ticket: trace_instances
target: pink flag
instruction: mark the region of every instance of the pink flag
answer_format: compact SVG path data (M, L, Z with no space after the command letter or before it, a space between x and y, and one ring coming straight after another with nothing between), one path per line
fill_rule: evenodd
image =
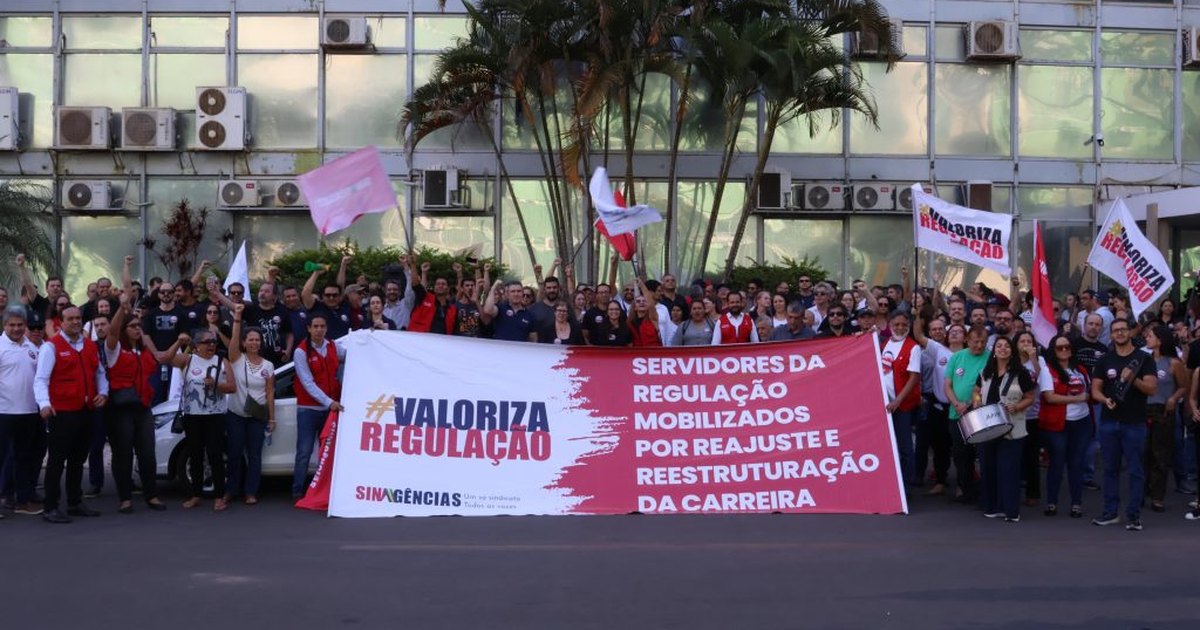
M1032 331L1038 343L1047 348L1057 331L1056 319L1053 309L1053 296L1048 275L1048 268L1046 262L1040 222L1035 221L1034 246L1034 256L1031 282L1033 296Z
M376 147L369 146L301 175L297 180L310 208L311 217L317 229L323 236L347 228L363 214L381 213L397 206L395 193L385 171Z

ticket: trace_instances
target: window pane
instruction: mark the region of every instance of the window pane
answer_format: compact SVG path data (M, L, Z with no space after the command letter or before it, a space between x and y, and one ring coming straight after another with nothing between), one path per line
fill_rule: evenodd
M1087 31L1020 29L1021 52L1025 61L1063 61L1092 62L1092 32Z
M65 56L64 77L64 105L107 106L116 111L123 107L136 107L141 105L141 56L136 54L70 54Z
M723 143L725 114L720 103L710 100L711 90L704 82L693 77L689 87L692 105L686 111L680 147L681 151L720 151ZM736 143L739 151L752 152L756 150L757 142L757 102L752 98L747 105L740 125Z
M406 35L406 17L372 17L368 21L372 43L379 48L407 48Z
M644 256L648 277L657 278L662 277L665 266L666 211L669 191L667 182L635 180L634 184L635 200L637 204L646 204L664 212L664 221L644 226L637 231L637 240L638 246ZM592 236L597 242L598 269L602 270L600 275L606 277L609 261L616 253L606 239L593 230ZM632 266L628 264L618 266L618 281L622 284L633 280ZM623 188L623 180L614 183Z
M20 129L23 137L32 139L31 145L23 140L22 145L28 147L47 147L53 143L54 60L51 54L11 54L0 54L0 84L18 87L20 91L21 119Z
M849 217L849 231L848 280L863 279L868 285L887 284L900 282L900 270L901 266L914 267L914 248L912 236L913 217L908 213L894 217Z
M214 15L203 17L164 17L160 16L151 18L152 45L160 47L225 47L229 22L227 17Z
M699 264L700 244L703 240L713 203L716 186L715 182L694 182L679 182L676 206L679 212L675 235L678 250L679 274L681 278L695 278L701 275ZM731 246L737 221L745 196L745 184L731 179L725 187L705 271L714 274L722 271ZM757 235L753 219L748 224L739 249L737 264L745 264L746 257L754 257L757 250Z
M481 245L481 257L485 258L494 257L494 218L489 216L465 216L439 217L426 215L415 218L414 247L430 247L445 252L454 253L476 245Z
M67 49L140 49L142 41L142 21L140 16L117 16L113 17L73 16L62 18L62 29Z
M419 145L421 149L491 149L491 142L487 135L491 131L474 122L466 122L438 130L423 138ZM414 86L420 86L429 82L438 55L426 54L414 56ZM396 101L394 105L397 117L403 102L402 98ZM527 141L530 147L534 146L532 138ZM565 130L566 124L564 115L562 125ZM561 100L560 107L567 101Z
M133 254L138 247L134 244L140 239L141 231L140 218L128 216L84 216L73 215L62 217L63 264L65 289L74 300L85 300L87 285L100 277L119 278L120 264L125 255Z
M385 148L401 145L397 132L400 110L406 98L406 55L332 55L326 57L326 145L335 148L357 148L371 143Z
M538 263L548 268L556 256L551 216L544 183L538 181L514 181L513 185ZM517 214L509 197L506 193L502 198L502 262L509 267L511 277L530 283L534 279L533 264L529 259L528 249L521 231Z
M1092 69L1087 67L1033 66L1019 66L1018 88L1019 126L1019 152L1022 156L1067 158L1086 158L1092 156L1092 148L1084 143L1092 137Z
M225 57L221 54L152 54L150 60L150 71L151 101L155 102L161 107L171 107L181 110L193 110L196 105L196 86L226 85Z
M148 237L155 240L155 252L164 252L169 244L169 239L162 230L181 200L186 200L193 213L208 209L204 236L195 263L205 259L230 261L229 243L222 239L232 227L232 213L215 210L217 203L218 178L201 178L179 179L151 178L148 186L147 231ZM158 255L147 255L151 262L148 266L147 277L157 275L176 280L182 276L175 267L169 269ZM124 247L130 247L130 243L123 243ZM194 269L186 274L189 278Z
M1045 221L1041 223L1048 270L1053 295L1060 297L1069 292L1077 292L1088 287L1089 277L1085 263L1093 242L1094 230L1089 222L1079 223ZM1032 221L1019 221L1016 227L1019 252L1019 267L1022 279L1028 287L1027 270L1032 268L1034 225ZM1105 278L1100 282L1107 287L1109 280Z
M941 184L936 187L936 195L940 198L949 202L964 206L968 205L966 184ZM992 212L1011 214L1012 210L1011 199L1012 188L1008 186L992 184Z
M903 46L907 55L910 56L918 57L927 55L927 27L923 26L904 26L903 31Z
M1093 189L1085 187L1061 187L1020 185L1017 194L1017 204L1022 218L1042 218L1090 220L1092 215L1092 207Z
M822 112L814 117L815 135L810 138L809 121L802 116L779 127L772 144L772 152L787 153L822 154L841 154L843 145L842 138L842 124L840 118L837 124L832 124L832 115L828 112Z
M265 277L269 261L273 260L296 250L316 248L319 243L319 237L310 218L305 214L272 215L236 214L234 218L235 242L240 244L243 239L254 245L247 247L249 274L252 280Z
M936 150L939 155L1010 156L1010 89L1011 67L1006 65L936 64L935 75L937 111L936 118Z
M316 49L318 45L319 30L316 17L290 16L239 16L238 21L238 49L246 50Z
M1166 33L1149 33L1106 31L1101 33L1101 60L1104 65L1132 64L1137 65L1173 65L1175 52L1175 35Z
M1183 160L1193 162L1200 161L1200 73L1192 72L1180 72L1181 86L1182 118L1181 125L1183 136Z
M1173 122L1174 114L1172 69L1101 68L1102 113L1101 124L1105 137L1104 158L1131 159L1158 159L1169 161L1173 159Z
M50 17L29 17L15 16L13 17L0 17L0 48L13 47L52 47L52 22Z
M851 153L874 155L923 154L927 152L927 75L925 62L902 62L896 64L890 73L886 72L886 63L862 63L861 68L869 90L876 100L879 130L874 129L862 114L851 113Z
M238 56L239 82L250 94L249 119L252 129L252 145L256 148L310 148L316 146L317 55L299 54L244 54Z
M673 114L670 104L671 96L670 91L671 81L668 76L658 73L650 73L646 76L645 93L641 100L641 115L635 121L636 136L635 141L636 148L644 150L667 150L671 144L671 118ZM614 99L609 105L607 111L610 117L608 128L611 150L617 151L624 146L624 133L623 114L619 103ZM639 97L634 89L631 99L633 111L637 111ZM602 115L597 117L598 122L604 119ZM602 138L596 138L597 143L601 143ZM597 132L603 133L602 126Z
M403 216L399 210L390 210L383 213L363 215L351 227L330 236L326 241L342 241L348 239L362 247L387 247L392 246L405 247L407 243ZM315 232L311 219L308 227ZM403 199L398 197L397 202L403 206Z
M966 53L965 37L962 26L936 26L935 34L936 60L959 61L965 59Z
M457 38L464 37L468 34L468 20L463 17L440 17L420 16L414 18L414 45L416 49L425 50L440 50L452 46Z
M843 284L843 238L844 224L841 219L830 219L800 220L766 219L764 223L765 260L766 264L778 264L785 258L800 260L807 256L809 260L827 271L830 278Z

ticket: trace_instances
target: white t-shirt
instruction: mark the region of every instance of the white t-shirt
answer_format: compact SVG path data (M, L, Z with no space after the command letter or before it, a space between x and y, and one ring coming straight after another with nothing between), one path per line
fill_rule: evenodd
M807 311L813 315L814 321L813 325L813 329L816 330L820 327L825 317L820 311L817 306L808 307Z
M899 356L906 339L897 340L891 337L882 349L882 369L889 402L896 398L895 382L893 376L894 362ZM913 373L920 374L921 368L920 362L921 356L920 348L916 347L909 355L906 371Z
M1089 390L1090 384L1087 378L1079 371L1075 369L1068 370L1068 395L1078 395ZM1078 421L1089 417L1090 413L1089 402L1082 402L1070 403L1067 405L1066 416L1066 421Z
M1042 393L1054 391L1052 375L1050 373L1043 357L1040 356L1036 358L1038 362L1036 379L1037 393L1034 399L1034 403L1026 410L1026 419L1037 419L1042 399ZM1031 361L1023 364L1025 368L1029 373L1031 377L1034 376L1035 369Z
M194 354L189 357L187 365L183 368L182 405L182 412L189 415L223 415L227 409L227 396L217 392L217 386L226 379L224 373L217 374L217 365L222 371L226 367L223 359L218 354L206 360ZM210 375L214 377L216 382L211 390L205 388L204 379Z
M0 333L0 384L0 414L26 414L37 413L39 409L35 399L33 386L39 350L33 343L22 337L19 342L13 342L6 334Z
M248 396L265 405L267 401L266 396L266 388L267 380L273 375L274 367L271 362L261 358L258 365L248 363L246 354L242 354L231 367L237 387L235 392L228 394L228 408L237 415L242 415Z
M950 358L953 354L947 347L932 339L928 339L927 344L921 354L922 374L922 387L924 392L931 394L941 403L949 404L944 389L946 367Z

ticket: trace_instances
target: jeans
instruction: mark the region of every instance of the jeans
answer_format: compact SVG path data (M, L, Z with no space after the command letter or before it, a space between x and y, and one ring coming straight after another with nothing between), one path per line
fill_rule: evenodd
M243 494L243 456L245 460L244 496L258 495L262 471L262 455L267 423L253 418L248 418L229 412L225 418L228 453L228 492L233 495Z
M1084 456L1088 445L1092 440L1093 434L1090 417L1074 421L1067 421L1065 429L1057 432L1043 431L1040 434L1049 455L1049 466L1046 477L1046 504L1057 506L1062 477L1065 468L1068 479L1068 487L1072 506L1082 506Z
M102 488L104 483L104 447L106 442L105 419L105 410L96 410L94 413L93 428L88 458L88 475L90 485L94 488Z
M1151 501L1161 503L1165 498L1168 477L1174 453L1174 426L1175 414L1174 410L1167 412L1164 405L1148 405L1147 410L1150 420L1150 425L1145 453L1145 467L1147 474L1146 491Z
M1084 483L1095 482L1095 463L1097 450L1101 448L1099 435L1100 431L1099 425L1101 414L1101 405L1096 404L1092 406L1092 415L1090 420L1093 430L1093 436L1086 448L1084 459Z
M44 508L47 513L58 509L62 491L61 487L65 470L65 490L68 506L74 506L82 503L82 481L84 464L88 456L94 419L94 412L89 410L71 412L61 411L50 417L48 423L49 432L47 437L48 449L48 457L45 476L45 497Z
M1196 480L1197 469L1196 471L1197 460L1194 453L1196 446L1196 432L1200 425L1193 423L1189 414L1178 405L1175 426L1174 472L1176 488L1183 487L1186 481Z
M978 495L974 476L975 468L976 451L975 447L964 440L959 427L959 422L955 420L950 422L948 430L952 444L952 455L956 472L956 483L963 496L969 499Z
M298 408L296 412L297 424L297 438L292 489L293 498L302 497L306 492L308 468L312 452L316 441L320 436L329 413L327 409L318 409Z
M1026 424L1028 434L1024 440L1024 445L1021 460L1021 478L1025 485L1025 498L1032 500L1040 500L1041 496L1040 452L1042 445L1041 432L1036 418L1027 418Z
M1020 505L1021 458L1026 438L1011 440L1004 438L997 438L984 443L979 446L982 499L985 514L1001 513L1010 518L1020 517Z
M207 456L212 475L215 494L219 497L224 495L226 491L224 440L224 415L208 414L206 415L184 415L183 420L190 461L190 468L192 497L201 497L203 493L204 477L204 458Z
M12 481L16 503L21 504L33 502L37 478L42 462L37 444L38 434L44 435L44 426L40 417L36 412L29 414L0 414L0 457L4 458L3 467L6 471L11 469Z
M152 406L166 401L170 392L170 377L172 368L168 365L161 365L157 374L150 377L150 383L153 391Z
M892 423L896 441L901 474L904 484L911 484L916 483L920 480L914 479L914 461L913 424L919 410L902 411L898 409L892 412Z
M1128 471L1130 493L1126 514L1129 520L1139 519L1145 484L1142 460L1148 430L1144 422L1130 423L1121 423L1114 421L1101 421L1099 432L1100 447L1102 451L1104 467L1104 480L1103 487L1105 515L1116 515L1120 505L1119 478L1123 459Z
M119 501L128 501L132 499L133 458L136 453L143 498L148 501L157 497L156 476L155 429L153 417L148 409L139 404L108 408L105 415L107 432L112 452L112 473Z
M946 484L950 462L951 438L949 431L948 405L927 399L923 405L916 428L916 445L914 479L919 483L924 481L928 460L928 451L932 448L934 475L937 484L942 485Z

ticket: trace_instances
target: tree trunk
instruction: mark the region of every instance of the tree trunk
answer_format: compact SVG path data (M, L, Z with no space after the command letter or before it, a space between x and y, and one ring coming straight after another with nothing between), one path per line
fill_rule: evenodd
M682 135L685 107L684 103L690 92L690 81L693 68L693 64L688 64L683 83L679 95L679 101L675 116L675 124L669 158L668 175L668 196L666 212L666 229L664 252L664 269L677 273L679 269L671 269L671 254L673 241L675 237L674 230L676 219L677 181L676 177L679 151Z
M736 149L736 142L737 136L740 132L740 124L745 111L745 99L738 104L734 106L735 114L730 116L726 123L725 145L717 179L712 208L701 245L698 274L702 277L705 273L708 258L719 214L720 206Z
M778 112L770 111L768 115L763 137L759 149L755 169L748 194L741 211L729 254L725 263L723 274L723 279L728 281L733 269L736 265L738 251L750 216L756 205L757 193L761 183L761 177L765 169L766 163L769 157L774 135L777 129L780 117Z

